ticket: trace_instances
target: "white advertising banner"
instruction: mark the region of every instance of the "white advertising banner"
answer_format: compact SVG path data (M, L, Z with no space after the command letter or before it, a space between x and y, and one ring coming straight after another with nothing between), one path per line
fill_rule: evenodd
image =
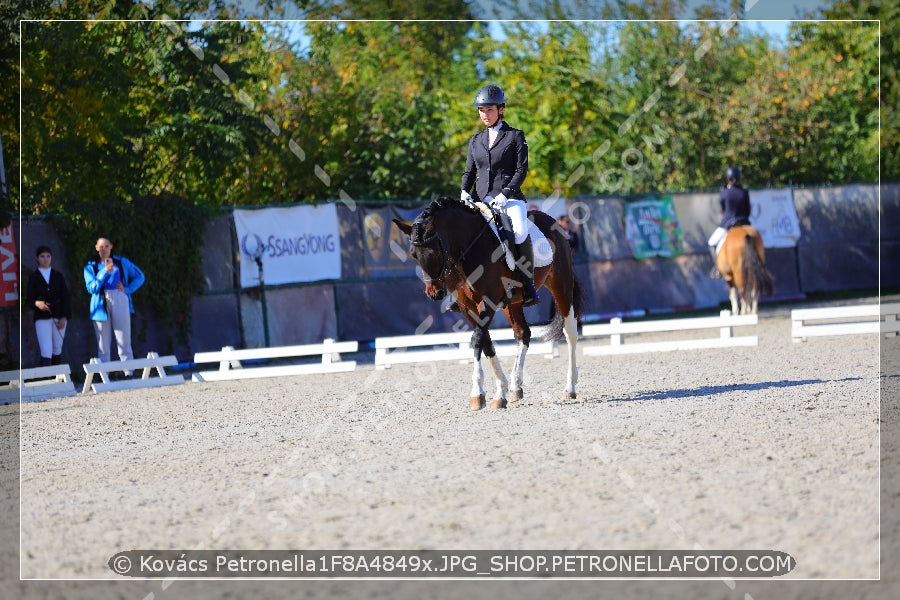
M336 206L331 204L251 210L235 209L233 214L240 255L240 287L253 287L260 284L260 272L255 257L260 256L265 284L273 285L341 278L341 250Z
M782 189L750 190L751 210L750 222L761 234L765 247L774 248L784 248L795 247L800 237L800 231L797 214L793 202L791 187Z

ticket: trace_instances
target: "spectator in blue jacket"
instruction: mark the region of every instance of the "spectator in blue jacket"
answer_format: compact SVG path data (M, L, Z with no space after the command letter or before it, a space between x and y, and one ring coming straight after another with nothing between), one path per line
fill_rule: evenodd
M90 306L90 317L93 322L98 344L98 357L101 362L110 362L112 340L114 334L120 361L133 359L131 340L131 315L135 312L131 296L144 282L145 278L143 272L127 258L111 254L113 246L109 236L98 236L95 246L97 258L88 262L84 269L84 277L87 290L91 295ZM129 378L134 374L131 370L127 370L124 375Z

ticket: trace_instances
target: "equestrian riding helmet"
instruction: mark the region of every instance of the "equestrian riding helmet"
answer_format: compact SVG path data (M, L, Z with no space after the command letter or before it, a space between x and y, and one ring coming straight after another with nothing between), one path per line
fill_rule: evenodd
M482 87L477 93L474 102L474 108L493 105L505 106L506 100L503 90L497 85L490 84Z
M740 182L741 176L741 172L739 168L735 166L730 166L726 169L725 176L726 181L730 180L736 182Z

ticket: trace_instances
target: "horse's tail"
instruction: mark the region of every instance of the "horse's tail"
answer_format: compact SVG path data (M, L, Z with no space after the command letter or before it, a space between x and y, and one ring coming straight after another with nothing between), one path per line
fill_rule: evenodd
M742 264L743 288L741 292L745 301L750 301L754 298L760 298L772 295L774 288L773 277L765 266L756 250L753 238L746 234Z
M564 318L560 313L556 305L551 319L540 338L546 342L555 342L564 339ZM583 315L586 303L582 286L577 277L573 277L573 288L571 308L574 314L576 321L580 322Z

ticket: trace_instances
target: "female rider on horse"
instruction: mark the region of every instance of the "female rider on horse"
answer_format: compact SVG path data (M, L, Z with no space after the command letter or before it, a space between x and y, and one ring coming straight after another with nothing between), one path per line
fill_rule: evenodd
M533 250L531 240L528 235L530 222L527 217L527 206L520 188L527 174L528 166L528 146L523 132L508 125L503 119L506 100L503 90L498 85L485 85L476 93L474 104L486 128L473 135L469 143L467 159L461 186L461 201L470 203L476 200L488 203L508 216L512 224L514 236L517 266L522 275L523 291L523 306L531 306L539 302L533 280ZM459 310L455 302L449 310Z
M750 224L751 205L748 191L740 186L741 172L737 166L729 166L726 170L725 176L726 184L721 190L719 199L722 217L719 225L708 240L713 260L713 266L709 276L716 279L723 277L717 267L717 257L719 249L726 236L728 230L734 226Z

